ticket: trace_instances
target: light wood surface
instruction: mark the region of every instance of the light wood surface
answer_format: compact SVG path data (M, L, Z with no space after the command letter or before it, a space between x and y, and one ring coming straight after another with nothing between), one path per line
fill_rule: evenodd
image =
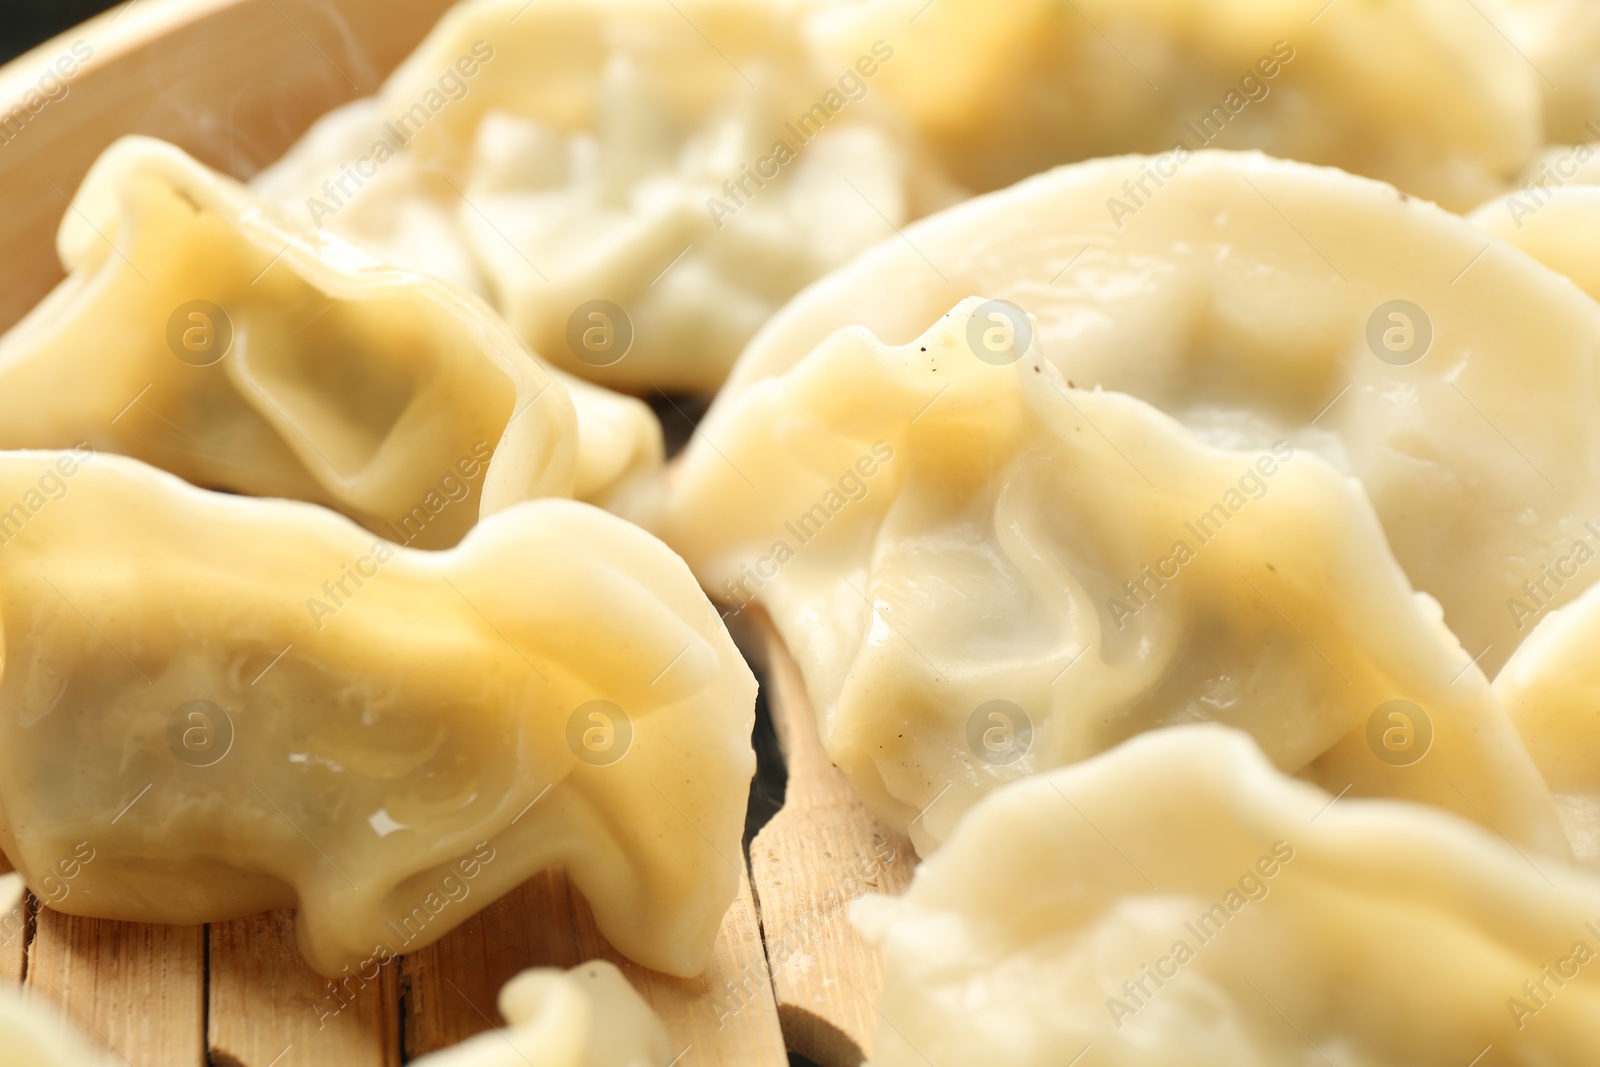
M879 953L848 923L848 902L867 892L899 895L908 886L917 860L908 840L876 821L822 749L811 704L796 664L766 620L756 620L767 646L764 664L767 698L789 774L784 806L752 842L750 856L752 879L759 903L782 1028L789 1048L825 1067L856 1067L871 1051L871 1037L879 1022L878 1006L882 983Z
M35 997L57 1004L80 1029L134 1067L205 1067L204 1018L204 960L205 928L132 924L64 915L46 907L38 912L35 932L29 946L26 985Z
M300 956L295 939L294 912L283 910L209 926L208 1045L214 1067L298 1067L316 1064L337 1064L341 1067L398 1067L401 1061L399 976L394 963L379 969L370 982L358 979L337 987L311 969Z
M741 879L740 894L725 917L709 970L696 980L675 979L640 967L620 955L598 933L589 906L558 869L537 876L431 946L406 956L403 965L407 987L406 1047L411 1055L442 1048L504 1023L494 1005L500 986L523 969L535 966L572 967L588 959L603 958L615 962L661 1018L674 1044L675 1067L735 1065L784 1067L787 1060L774 1002L763 981L765 970L760 932L748 881Z
M27 949L36 902L31 895L25 893L22 902L10 913L0 917L0 982L20 983L23 979ZM0 853L0 874L9 873L13 868L4 855Z

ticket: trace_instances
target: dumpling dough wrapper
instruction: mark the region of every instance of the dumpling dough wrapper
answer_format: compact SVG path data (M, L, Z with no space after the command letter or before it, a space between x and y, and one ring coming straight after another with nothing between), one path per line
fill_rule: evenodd
M894 39L870 40L859 54L823 62L806 40L806 5L788 0L539 0L470 0L453 8L377 94L329 113L285 158L255 178L254 187L303 218L486 295L539 355L565 370L634 393L711 392L721 383L745 342L793 293L906 222L963 197L923 155L874 85L895 59Z
M1010 779L1087 758L1139 732L1194 721L1219 721L1251 732L1278 766L1332 790L1424 800L1499 829L1524 848L1568 854L1548 793L1481 673L1441 620L1438 604L1409 585L1359 484L1315 454L1282 441L1256 449L1208 444L1172 418L1129 395L1072 388L992 303L969 298L909 345L888 347L860 329L840 331L784 375L753 384L697 439L674 472L663 535L722 601L766 608L802 670L825 748L878 816L909 835L923 855L950 834L966 808ZM1015 351L998 364L977 356L990 336L1015 328Z
M910 343L959 301L973 295L1010 302L1032 319L1034 342L1070 384L1131 394L1159 407L1212 445L1261 450L1282 439L1358 477L1410 582L1441 602L1446 623L1491 678L1526 634L1506 606L1561 557L1600 519L1600 307L1555 273L1460 218L1375 182L1336 171L1249 154L1201 152L1163 180L1160 159L1129 157L1063 167L918 223L797 296L753 341L696 436L721 445L721 425L756 383L783 374L837 330L860 325L892 345ZM1597 565L1561 587L1545 581L1541 598L1559 607L1600 577ZM1142 202L1136 213L1112 222L1107 201L1131 203L1129 187Z
M478 519L527 498L574 495L602 502L660 464L660 426L643 404L545 369L479 300L417 272L381 263L347 242L300 223L165 142L132 136L116 143L97 161L64 218L58 244L70 277L0 340L0 448L67 448L79 443L134 456L210 488L312 501L341 511L392 541L433 549L453 546Z
M187 925L297 906L299 942L307 962L326 976L370 966L432 942L541 869L563 863L612 945L641 964L680 977L700 973L738 884L756 682L683 561L642 530L591 506L567 500L532 501L489 516L457 548L435 553L393 546L318 506L214 494L125 457L79 453L0 453L0 754L0 847L34 888L84 841L94 850L57 908L98 918Z
M1060 1067L1075 1059L1105 1067L1238 1067L1243 1064L1359 1064L1363 1067L1463 1067L1475 1059L1533 1067L1587 1067L1600 1055L1600 882L1590 873L1518 851L1492 831L1423 805L1337 796L1278 774L1245 735L1209 724L1145 734L1096 759L1014 784L975 807L943 850L921 866L904 898L863 898L852 916L883 948L885 983L872 1067L946 1067L978 1063L1007 1067Z

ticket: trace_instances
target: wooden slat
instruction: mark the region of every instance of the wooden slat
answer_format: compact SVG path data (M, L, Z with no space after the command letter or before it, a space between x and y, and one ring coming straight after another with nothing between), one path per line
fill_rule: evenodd
M708 973L692 981L674 978L644 969L621 956L600 936L588 905L559 869L538 875L436 943L404 958L407 1055L413 1057L453 1044L504 1022L496 1008L497 992L506 981L529 966L569 967L599 957L615 962L661 1018L680 1056L676 1067L784 1067L788 1062L767 982L759 931L748 881L741 880L741 892L725 918Z
M337 1064L341 1067L398 1067L400 1060L399 984L397 964L391 963L372 973L370 982L359 977L336 987L312 970L300 956L295 937L295 912L282 910L209 926L209 1046L213 1067L294 1067L317 1064Z
M879 955L847 921L847 902L869 891L897 895L907 888L917 860L908 840L874 820L841 772L832 765L822 748L800 671L769 623L758 618L756 624L764 634L767 698L789 773L784 806L752 842L750 860L783 1033L790 1049L825 1067L856 1067L870 1052L882 982Z
M37 996L62 1005L72 1023L136 1067L205 1067L204 1016L204 927L157 926L125 923L63 915L45 907L38 912L36 931L29 948L26 987Z

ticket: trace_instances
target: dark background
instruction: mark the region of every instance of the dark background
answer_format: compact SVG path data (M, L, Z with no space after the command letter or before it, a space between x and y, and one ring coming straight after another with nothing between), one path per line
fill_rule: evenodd
M6 61L59 33L124 0L0 0L0 62Z

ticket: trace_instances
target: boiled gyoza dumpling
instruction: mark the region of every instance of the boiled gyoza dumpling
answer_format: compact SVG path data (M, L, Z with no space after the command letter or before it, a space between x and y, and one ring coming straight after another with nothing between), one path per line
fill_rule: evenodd
M0 448L69 447L78 443L135 456L204 486L305 500L339 509L390 540L431 548L452 546L483 516L532 497L573 494L600 502L661 462L660 428L643 404L572 379L557 380L475 299L418 273L381 264L350 245L291 220L169 144L131 137L112 146L95 165L63 222L59 244L70 277L0 341Z
M435 554L396 546L315 505L212 494L126 457L80 452L0 452L0 520L0 847L35 888L84 839L96 850L58 910L129 921L193 924L297 905L301 951L322 974L367 967L434 941L535 872L561 862L593 908L599 929L623 954L653 969L686 977L700 972L738 884L756 682L684 563L643 531L589 505L566 500L529 501L487 517L455 548Z
M719 599L766 608L803 671L825 748L873 809L925 851L947 837L965 809L1011 778L1086 758L1142 731L1185 721L1219 721L1250 730L1278 765L1338 790L1427 800L1497 826L1524 847L1566 853L1548 794L1471 659L1440 621L1438 604L1409 587L1357 482L1286 440L1253 448L1212 446L1148 404L1125 395L1072 388L1029 342L1030 322L972 297L907 346L889 349L861 330L840 331L783 376L752 385L689 448L674 475L661 532Z
M953 178L981 192L997 188L1054 165L1129 152L1251 148L1375 177L1458 210L1472 207L1505 186L1540 144L1540 78L1506 37L1511 20L1494 0L1397 0L1349 3L1308 0L963 0L834 0L823 4L818 36L831 43L837 60L882 37L896 46L896 59L881 75L881 90L907 112Z
M1586 862L1600 865L1600 655L1600 587L1593 587L1575 602L1558 610L1529 615L1530 634L1494 681L1494 690L1550 786L1577 855ZM1577 550L1556 564L1557 578L1578 567L1580 555Z
M524 971L506 984L498 996L500 1012L510 1025L414 1061L417 1067L671 1067L674 1052L660 1020L612 963L598 959L568 971L544 968Z
M1012 302L1034 317L1036 344L1070 383L1130 393L1168 412L1210 444L1261 450L1282 439L1358 476L1412 585L1441 601L1446 622L1491 678L1526 633L1507 606L1600 517L1600 307L1558 276L1461 219L1380 184L1335 171L1245 154L1200 152L1157 185L1158 160L1132 157L1064 167L916 224L799 295L752 343L702 426L702 436L720 442L719 427L749 389L796 364L836 329L860 324L891 344L910 342L960 299L976 294ZM1597 563L1561 587L1545 582L1541 596L1560 604L1600 577Z
M1097 759L1012 785L971 811L945 849L922 865L903 899L867 898L852 915L883 948L885 984L871 1067L1058 1067L1075 1062L1094 1067L1465 1067L1473 1063L1549 1067L1586 1067L1600 1061L1600 880L1554 860L1521 854L1492 831L1418 804L1339 798L1278 774L1246 736L1214 726L1189 726L1146 734Z
M638 391L714 389L747 339L796 290L902 224L974 191L992 190L1050 165L1127 151L1249 146L1371 174L1461 209L1503 189L1539 145L1539 93L1535 75L1498 29L1498 7L1466 20L1447 0L1416 0L1319 12L1314 24L1301 4L1159 0L1090 2L1088 12L1049 0L833 3L822 0L691 0L680 6L633 0L470 0L454 9L376 97L334 111L282 161L256 178L257 188L314 221L490 297L540 355L590 379Z
M484 293L540 356L590 379L638 391L709 390L718 386L745 341L793 292L902 224L954 198L868 89L894 54L893 41L877 41L842 65L817 66L805 42L802 5L784 0L559 0L470 0L455 7L377 95L328 115L287 158L256 179L257 188L314 222Z

